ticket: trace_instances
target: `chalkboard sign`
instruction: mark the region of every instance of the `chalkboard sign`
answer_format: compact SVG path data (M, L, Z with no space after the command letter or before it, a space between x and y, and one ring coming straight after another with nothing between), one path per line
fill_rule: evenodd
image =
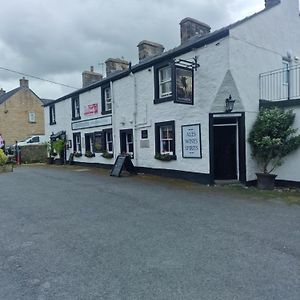
M119 177L124 167L129 172L133 174L136 174L135 168L131 160L130 156L126 155L119 155L116 160L110 174L110 176L115 176Z

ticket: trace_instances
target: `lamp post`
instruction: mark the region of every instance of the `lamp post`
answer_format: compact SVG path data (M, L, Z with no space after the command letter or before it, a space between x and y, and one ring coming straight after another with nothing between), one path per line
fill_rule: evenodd
M225 112L228 113L232 111L234 106L235 100L231 98L233 97L230 95L229 94L229 99L228 97L225 101Z

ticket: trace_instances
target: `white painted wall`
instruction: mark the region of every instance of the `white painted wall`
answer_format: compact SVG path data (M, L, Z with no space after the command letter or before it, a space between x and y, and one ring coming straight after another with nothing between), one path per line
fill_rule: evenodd
M298 0L282 0L280 4L270 9L264 11L249 20L230 30L230 68L244 106L246 113L246 133L247 139L259 108L259 74L265 72L277 69L282 68L282 57L287 55L288 50L294 56L300 56L300 39L296 38L299 34L300 23L299 10L299 4ZM251 148L247 145L246 157L247 173L247 180L253 180L257 177L254 173L258 171L256 163L251 156ZM282 176L289 177L288 173ZM300 180L300 173L297 178Z

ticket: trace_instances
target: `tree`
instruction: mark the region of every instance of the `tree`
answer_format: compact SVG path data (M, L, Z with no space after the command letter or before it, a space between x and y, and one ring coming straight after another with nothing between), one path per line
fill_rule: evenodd
M282 164L284 158L290 153L296 150L300 145L300 135L295 135L298 130L292 127L295 117L295 115L292 110L287 111L274 107L276 108L268 108L260 111L254 124L249 136L249 142L252 148L252 154L265 174L271 173L274 169Z

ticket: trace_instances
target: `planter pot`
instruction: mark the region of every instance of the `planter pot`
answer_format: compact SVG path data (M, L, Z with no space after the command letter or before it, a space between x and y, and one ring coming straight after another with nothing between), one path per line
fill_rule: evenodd
M256 173L257 177L257 186L259 189L268 190L273 190L275 185L275 178L278 176L274 174Z
M54 161L55 165L63 165L63 159L60 158L56 158Z
M47 160L48 164L53 164L54 160L54 158L52 157L48 157L48 162Z

